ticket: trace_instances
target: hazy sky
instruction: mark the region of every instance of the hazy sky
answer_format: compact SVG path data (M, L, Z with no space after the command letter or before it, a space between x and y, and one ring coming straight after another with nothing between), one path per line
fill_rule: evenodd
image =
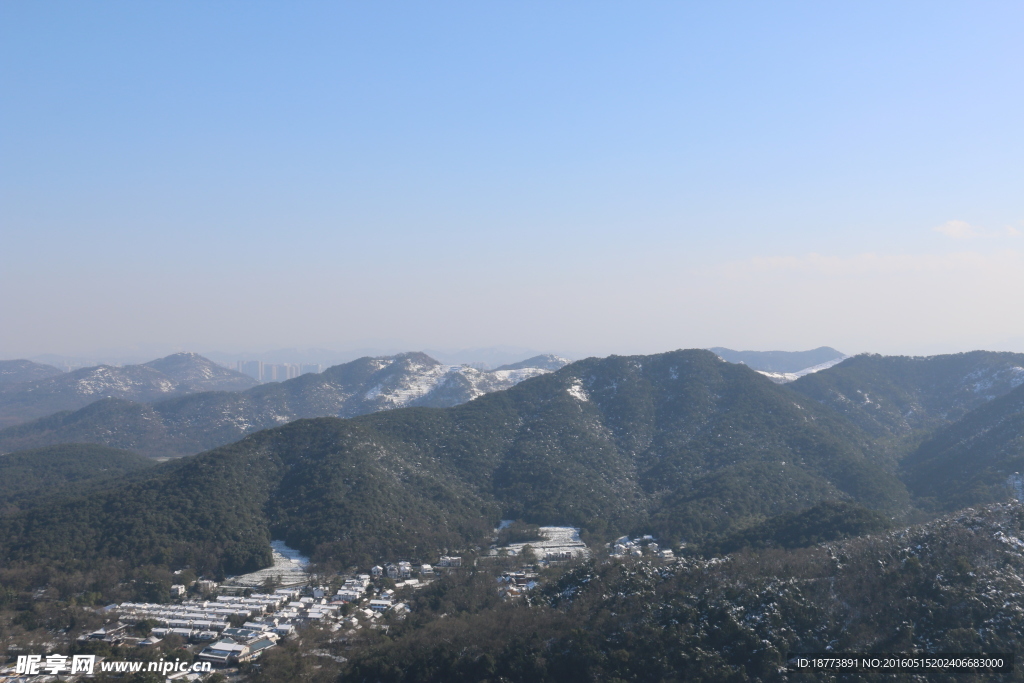
M853 352L928 353L982 348L1024 350L1024 2L421 2L105 2L3 2L0 10L0 358L136 347L249 350L284 346L446 348L510 345L578 354L632 353L717 345L748 349L804 349L826 344Z

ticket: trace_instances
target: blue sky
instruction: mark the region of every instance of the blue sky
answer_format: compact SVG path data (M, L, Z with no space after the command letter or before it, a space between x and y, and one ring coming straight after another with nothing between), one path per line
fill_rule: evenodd
M0 4L0 288L0 358L135 347L250 350L283 346L442 348L511 345L580 355L649 352L696 346L800 349L829 344L848 352L929 353L988 347L1024 351L1024 173L1024 41L1024 5L1017 3L618 3L11 2Z

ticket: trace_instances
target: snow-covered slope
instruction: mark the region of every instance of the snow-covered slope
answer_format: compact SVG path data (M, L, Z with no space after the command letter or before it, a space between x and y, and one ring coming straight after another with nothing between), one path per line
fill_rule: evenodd
M801 377L821 371L833 367L847 358L847 356L843 356L838 358L794 372L774 372L759 370L757 372L780 384L791 382Z

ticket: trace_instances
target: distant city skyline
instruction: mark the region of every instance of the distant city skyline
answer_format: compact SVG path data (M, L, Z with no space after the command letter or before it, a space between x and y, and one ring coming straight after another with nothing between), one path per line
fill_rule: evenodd
M1015 2L789 3L437 3L409 6L349 3L61 3L0 3L0 245L0 358L101 354L107 350L156 349L236 353L295 347L387 350L525 348L584 357L722 346L744 350L803 350L828 344L847 353L929 354L980 349L1024 351L1024 318L1017 314L1024 285L1023 127L1024 5Z

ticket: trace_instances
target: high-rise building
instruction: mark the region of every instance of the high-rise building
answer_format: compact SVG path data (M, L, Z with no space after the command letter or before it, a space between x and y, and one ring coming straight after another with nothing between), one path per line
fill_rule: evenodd
M258 361L238 361L236 365L237 371L252 377L258 381L263 381L263 362L256 360Z

